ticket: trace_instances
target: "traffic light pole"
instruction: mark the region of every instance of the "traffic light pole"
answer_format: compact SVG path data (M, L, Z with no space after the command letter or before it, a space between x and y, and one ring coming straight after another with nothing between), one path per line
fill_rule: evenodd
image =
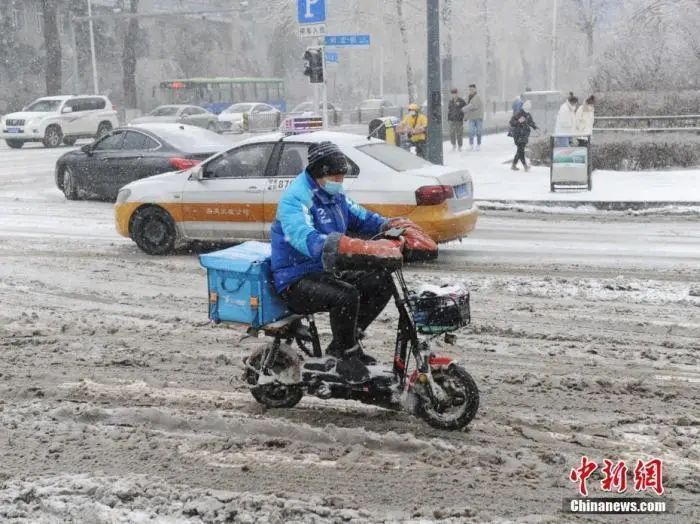
M320 49L321 49L321 54L323 70L322 98L322 111L323 129L326 130L328 129L328 112L327 89L327 74L326 65L325 50L325 46L322 45Z
M443 164L442 129L441 70L439 33L439 0L427 0L427 61L428 111L427 154L427 159L435 164Z

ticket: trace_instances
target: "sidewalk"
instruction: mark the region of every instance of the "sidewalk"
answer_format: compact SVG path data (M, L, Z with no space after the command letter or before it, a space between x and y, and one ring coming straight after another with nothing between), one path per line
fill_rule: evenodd
M484 136L481 152L469 151L467 138L462 152L452 152L450 142L445 142L445 165L467 168L473 177L475 197L481 207L508 208L514 205L561 206L571 207L586 206L598 209L623 210L634 209L662 208L671 206L696 207L700 210L700 168L686 170L625 172L597 170L593 172L593 187L591 191L569 191L552 193L549 189L549 166L533 166L529 172L511 170L510 166L515 150L512 139L503 133Z

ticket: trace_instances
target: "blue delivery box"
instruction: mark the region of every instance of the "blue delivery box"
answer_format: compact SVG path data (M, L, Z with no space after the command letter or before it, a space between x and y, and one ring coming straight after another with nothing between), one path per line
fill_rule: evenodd
M274 288L270 263L271 245L260 242L250 241L239 245L200 256L200 263L207 271L209 298L209 318L216 322L234 322L248 324L254 328L273 322L290 314L285 303L277 294Z

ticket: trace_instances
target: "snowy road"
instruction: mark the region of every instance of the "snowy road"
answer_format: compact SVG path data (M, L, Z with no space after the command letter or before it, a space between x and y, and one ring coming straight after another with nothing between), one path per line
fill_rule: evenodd
M435 519L480 522L526 519L532 522L585 521L560 512L562 498L577 495L568 473L585 455L601 464L604 458L626 460L631 473L637 459L663 458L665 496L674 501L676 514L654 517L655 522L697 522L700 492L700 371L700 229L696 218L598 214L594 216L488 213L480 219L473 237L445 247L438 263L409 269L409 282L465 282L472 291L473 322L453 347L440 344L439 350L458 356L475 378L482 393L481 410L466 432L438 432L408 415L347 402L325 402L306 396L294 410L263 410L234 378L241 374L240 358L258 341L241 341L241 332L206 322L205 276L192 253L154 259L114 232L111 204L65 201L53 184L53 163L60 152L35 148L15 152L0 148L0 515L0 520L25 517L27 521L132 522L158 517L168 522L261 522ZM369 352L390 360L396 310L390 306L372 327ZM588 482L593 495L601 495L599 475ZM620 518L620 522L646 521L638 517Z

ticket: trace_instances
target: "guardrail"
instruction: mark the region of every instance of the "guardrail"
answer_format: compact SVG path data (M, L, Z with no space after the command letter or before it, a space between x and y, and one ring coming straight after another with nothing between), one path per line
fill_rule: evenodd
M647 132L651 133L668 132L700 132L700 115L641 115L639 116L596 116L594 120L595 125L594 132ZM678 125L678 123L686 123L690 125ZM616 122L616 126L610 125ZM622 126L619 124L627 124Z

